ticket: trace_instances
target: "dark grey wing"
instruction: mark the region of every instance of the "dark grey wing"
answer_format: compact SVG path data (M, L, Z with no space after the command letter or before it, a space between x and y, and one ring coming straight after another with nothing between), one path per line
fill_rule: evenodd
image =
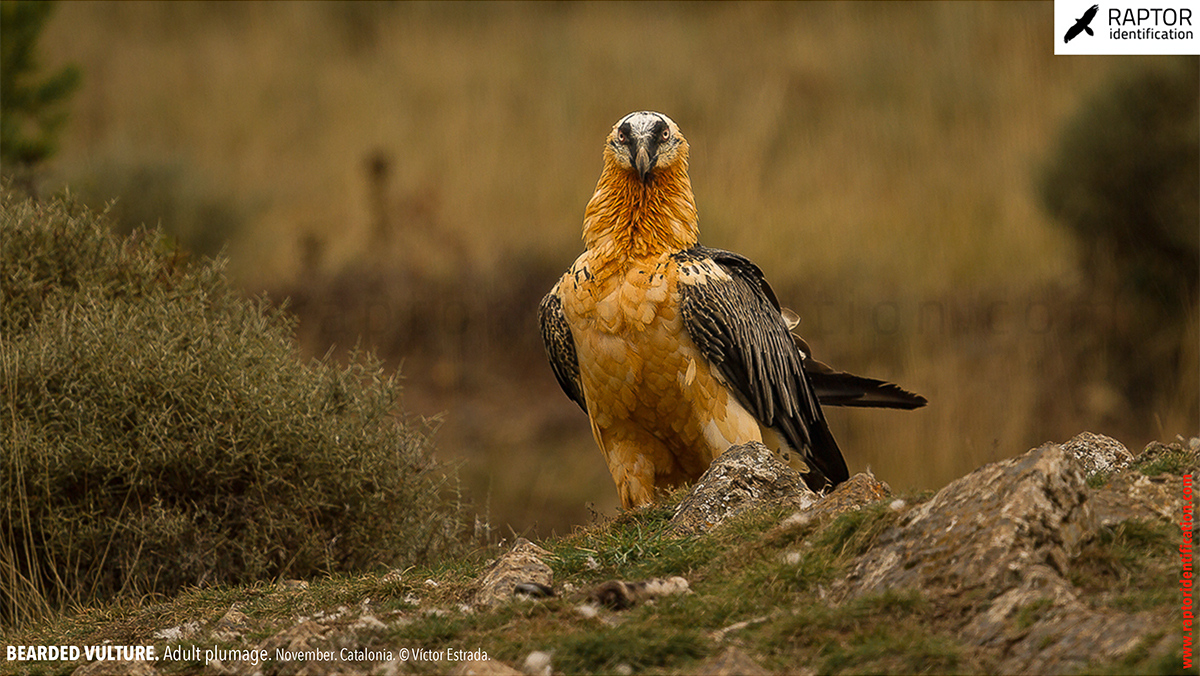
M803 366L803 358L785 324L778 301L759 268L740 254L697 246L674 255L680 274L681 315L691 338L720 373L739 401L763 424L778 431L793 449L803 454L813 472L804 478L815 491L823 488L826 481L835 486L849 478L847 467L827 424Z
M580 380L578 360L571 331L562 309L562 300L557 294L557 285L541 302L539 308L539 319L544 346L552 369L560 385L569 398L576 402L586 414L587 409Z

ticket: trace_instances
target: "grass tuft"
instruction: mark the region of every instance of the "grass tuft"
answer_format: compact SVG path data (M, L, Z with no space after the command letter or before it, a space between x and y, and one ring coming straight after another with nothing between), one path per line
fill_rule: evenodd
M1157 442L1152 442L1135 460L1134 467L1143 474L1151 477L1166 474L1178 476L1200 469L1200 460L1196 453L1183 449L1179 444L1164 444Z
M612 673L619 665L627 665L636 674L648 669L678 666L702 658L710 652L711 645L701 632L691 629L680 629L674 626L663 626L659 631L647 631L645 626L620 625L616 627L599 631L583 632L569 636L560 642L553 654L555 670L565 673Z
M1105 592L1096 597L1101 604L1127 612L1136 612L1168 603L1175 593L1178 558L1177 550L1178 527L1165 520L1132 520L1102 529L1082 546L1078 555L1072 559L1067 577L1072 584L1086 592Z

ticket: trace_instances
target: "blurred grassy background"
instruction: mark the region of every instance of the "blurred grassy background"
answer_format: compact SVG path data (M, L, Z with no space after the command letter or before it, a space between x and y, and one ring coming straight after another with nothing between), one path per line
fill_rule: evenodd
M1187 310L1179 368L1158 375L1149 405L1137 409L1111 377L1101 333L1114 302L1091 287L1071 232L1052 221L1039 202L1038 181L1068 120L1105 84L1160 62L1150 58L1054 57L1050 3L627 4L181 3L64 3L41 41L47 65L78 63L84 78L49 179L99 202L120 196L115 213L130 226L158 221L200 253L227 246L232 272L247 291L291 299L305 350L342 354L361 340L403 373L407 411L444 418L437 442L443 456L462 458L469 495L492 528L560 532L616 505L615 492L582 414L562 395L541 355L535 303L579 252L582 213L599 173L601 142L614 121L631 110L654 109L672 115L688 138L704 243L741 252L761 264L782 299L805 319L801 328L819 357L844 369L894 380L931 398L930 407L913 413L833 410L829 415L852 471L869 467L895 487L937 487L987 461L1087 429L1116 436L1136 451L1148 440L1198 431L1195 305Z

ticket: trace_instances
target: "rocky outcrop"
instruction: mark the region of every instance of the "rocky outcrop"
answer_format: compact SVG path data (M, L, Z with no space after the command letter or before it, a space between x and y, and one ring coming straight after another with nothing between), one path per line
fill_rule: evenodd
M1148 476L1139 472L1121 472L1104 476L1103 486L1089 491L1089 501L1098 526L1110 526L1134 519L1177 519L1181 513L1183 505L1180 477L1170 474ZM1139 460L1144 463L1153 462L1168 454L1185 452L1183 446L1176 444L1163 444L1155 442L1149 445L1139 456ZM1196 446L1187 449L1194 453L1200 449L1200 439L1194 439Z
M1067 673L1082 670L1090 663L1119 659L1133 650L1165 650L1162 631L1171 618L1144 612L1125 613L1088 604L1066 578L1082 543L1103 528L1126 520L1178 515L1182 492L1178 477L1151 478L1137 473L1122 474L1101 489L1090 489L1084 480L1087 475L1117 471L1132 461L1124 447L1109 438L1085 433L1062 445L1046 444L1018 457L989 464L946 486L930 500L906 513L898 524L883 533L869 551L859 557L837 591L843 599L889 590L916 589L935 601L957 606L965 621L959 636L964 642L997 655L996 670L1002 673Z
M695 674L769 674L749 650L751 633L805 612L812 602L841 609L885 597L918 598L938 626L928 629L967 654L974 668L997 673L1077 673L1130 658L1165 656L1178 649L1177 609L1160 601L1115 604L1106 582L1088 578L1091 555L1112 556L1097 543L1125 531L1157 534L1160 548L1164 524L1178 524L1185 505L1179 470L1200 474L1200 439L1178 444L1153 444L1134 459L1118 441L1086 432L1062 444L1047 443L1016 457L988 464L944 487L928 500L894 498L889 487L868 473L859 473L826 495L813 494L795 472L759 443L735 447L719 458L678 506L668 526L651 537L691 546L701 539L738 540L740 536L720 528L739 515L766 504L793 506L792 513L748 542L738 542L716 560L769 554L791 566L807 557L829 533L861 538L810 565L824 566L822 582L793 597L777 596L759 614L704 633L706 658L690 664ZM404 581L401 570L381 576L377 594L404 602L381 604L371 598L279 622L247 616L254 604L239 602L210 615L209 622L192 621L150 633L153 640L234 646L206 664L205 673L241 675L426 672L438 665L455 674L553 674L566 664L551 645L532 645L519 657L498 661L496 655L416 656L403 649L417 645L401 635L411 624L497 612L502 605L549 599L533 616L576 625L580 636L637 620L639 605L681 603L679 595L717 593L700 564L694 586L668 569L664 577L633 581L592 577L604 565L628 573L610 557L602 565L588 555L584 574L555 581L556 555L521 537L514 545L457 587L443 580ZM76 674L159 673L151 663L96 662L79 666ZM285 583L260 593L300 598L311 592L305 585ZM246 660L249 649L295 657L259 662ZM611 662L613 673L633 673L629 663ZM814 667L791 663L789 670L814 673ZM838 522L838 516L866 508L861 514ZM317 650L331 659L303 660ZM1157 549L1159 572L1167 565ZM357 657L342 660L343 648Z
M885 532L870 551L857 562L845 583L849 596L907 587L956 594L976 589L1007 589L1019 576L1021 570L1033 565L1045 565L1061 573L1066 571L1069 552L1092 526L1082 470L1077 462L1058 445L1048 444L1016 458L990 464L946 486L931 500L907 512L900 525Z
M694 534L706 532L750 508L770 502L787 502L803 508L815 503L820 497L806 486L800 474L780 461L766 446L756 441L731 447L715 460L676 509L672 522L673 531L678 534Z

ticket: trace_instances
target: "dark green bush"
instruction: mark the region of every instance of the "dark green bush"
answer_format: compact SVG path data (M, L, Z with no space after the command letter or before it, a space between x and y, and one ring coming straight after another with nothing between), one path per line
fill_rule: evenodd
M1081 303L1096 310L1092 322L1099 330L1091 344L1078 340L1080 351L1089 355L1077 368L1083 380L1099 373L1122 393L1133 416L1148 421L1163 409L1195 410L1195 401L1177 400L1194 391L1194 371L1188 373L1195 353L1192 347L1200 287L1200 190L1200 58L1195 56L1163 57L1137 63L1122 77L1104 85L1064 126L1057 148L1044 169L1040 184L1042 200L1048 212L1078 238L1087 289Z
M1167 57L1134 70L1097 92L1064 127L1056 154L1044 171L1041 186L1043 202L1052 215L1081 238L1085 270L1096 284L1117 284L1146 302L1175 313L1181 304L1194 299L1200 277L1200 190L1200 57Z
M40 204L5 190L0 198L2 308L0 312L0 597L4 620L18 622L30 616L32 604L47 607L121 595L171 591L187 585L223 583L415 563L447 552L457 534L458 512L441 494L447 479L422 428L396 419L399 388L373 357L358 355L346 369L327 360L306 362L295 353L292 320L263 301L245 300L227 286L219 262L193 266L159 234L140 232L125 240L112 234L104 220L65 197Z

